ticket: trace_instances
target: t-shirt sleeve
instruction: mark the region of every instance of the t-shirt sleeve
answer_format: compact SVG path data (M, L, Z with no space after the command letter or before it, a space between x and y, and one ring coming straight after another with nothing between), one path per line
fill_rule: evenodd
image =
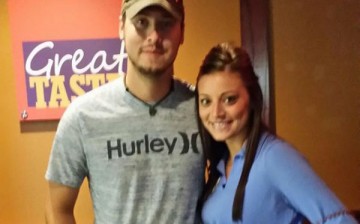
M279 190L287 202L296 210L303 215L312 223L336 224L343 223L356 224L357 222L350 215L346 213L346 209L336 196L316 174L303 156L291 146L284 142L279 141L270 147L266 154L266 166L268 174L275 188Z
M79 188L88 172L87 169L83 145L83 140L81 130L79 117L75 106L70 105L63 115L60 121L56 132L51 151L48 167L45 176L47 180L51 181L71 187Z

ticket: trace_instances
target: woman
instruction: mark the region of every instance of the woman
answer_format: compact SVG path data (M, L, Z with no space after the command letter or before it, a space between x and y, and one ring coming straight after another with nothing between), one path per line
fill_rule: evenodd
M197 80L197 90L196 99L200 132L206 158L208 162L208 179L199 203L202 218L204 223L244 223L255 224L274 223L278 224L301 223L306 219L314 223L357 223L349 214L343 205L313 171L303 157L289 144L269 133L262 121L262 111L263 103L262 92L248 55L243 49L231 45L225 42L211 49L203 61Z

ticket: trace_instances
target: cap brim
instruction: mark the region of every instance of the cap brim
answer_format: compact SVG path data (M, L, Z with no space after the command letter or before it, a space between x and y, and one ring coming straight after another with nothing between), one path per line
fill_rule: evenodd
M152 3L150 3L146 1L138 1L132 5L129 9L126 10L126 17L128 18L132 18L137 15L140 11L148 7L153 6L157 6L161 7L171 14L175 18L179 20L181 20L182 16L175 10L172 7L167 1L159 0L157 1L152 1Z

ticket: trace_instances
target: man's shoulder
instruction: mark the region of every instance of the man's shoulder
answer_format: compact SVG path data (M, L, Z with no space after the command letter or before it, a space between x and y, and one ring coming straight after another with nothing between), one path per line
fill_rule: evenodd
M119 92L121 92L121 85L119 85L119 78L108 83L102 85L74 99L66 110L67 111L72 111L76 113L80 111L93 111L94 108L102 108L107 105L113 105L117 99L118 101L120 96Z
M102 101L105 99L110 98L111 100L111 95L115 94L119 89L121 89L119 84L120 78L119 78L104 84L94 89L93 89L78 97L76 99L74 102L79 101L78 103L82 103L89 102L89 101L93 103L94 100L102 98L101 101Z
M176 83L184 88L185 88L190 91L194 92L195 91L195 87L194 85L190 83L185 80L175 77L174 78L175 83Z
M179 93L191 96L194 96L195 90L195 86L192 84L184 80L178 78L174 78L174 87L177 93L178 91Z

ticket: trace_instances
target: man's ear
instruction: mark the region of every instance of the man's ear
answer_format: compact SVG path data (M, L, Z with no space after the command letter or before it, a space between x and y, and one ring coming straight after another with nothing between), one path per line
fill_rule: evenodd
M120 39L124 39L124 26L125 20L124 22L125 17L124 19L121 15L119 18L119 35Z

